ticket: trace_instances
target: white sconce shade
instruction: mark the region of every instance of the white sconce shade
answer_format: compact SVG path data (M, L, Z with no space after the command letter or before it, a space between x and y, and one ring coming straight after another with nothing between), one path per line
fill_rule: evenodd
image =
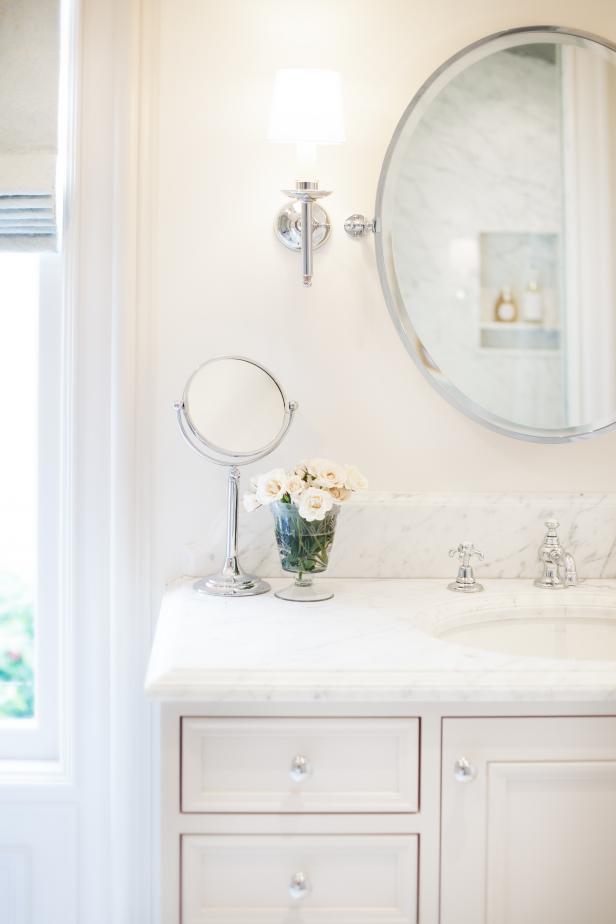
M345 142L342 96L342 85L339 73L335 71L310 68L290 68L277 70L274 85L268 135L268 141L301 144L338 144Z

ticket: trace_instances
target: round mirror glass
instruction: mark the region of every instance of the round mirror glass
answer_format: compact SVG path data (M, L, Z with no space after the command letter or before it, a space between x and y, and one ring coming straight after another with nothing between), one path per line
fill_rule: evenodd
M413 359L436 388L463 412L493 428L516 437L553 442L583 437L616 425L616 53L607 41L563 30L543 28L518 30L494 36L464 50L436 72L414 98L401 119L386 155L377 196L377 253L380 275L390 313Z
M263 367L253 361L240 357L218 357L203 364L189 379L184 393L184 407L186 418L193 432L213 451L231 458L261 454L279 436L285 424L287 411L284 394L274 377Z

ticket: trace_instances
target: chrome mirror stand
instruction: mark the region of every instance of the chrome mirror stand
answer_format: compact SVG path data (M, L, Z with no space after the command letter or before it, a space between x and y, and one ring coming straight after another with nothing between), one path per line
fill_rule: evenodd
M264 593L271 589L267 582L254 575L248 574L242 570L238 559L237 548L238 526L238 511L240 472L238 466L230 466L228 474L228 498L227 521L226 556L222 569L216 573L198 580L194 585L195 592L224 596L249 596Z
M209 363L224 360L236 360L249 363L269 375L279 392L284 409L284 416L278 433L268 444L253 452L236 452L215 447L194 425L187 410L187 396L193 379L203 366L194 373L187 383L182 400L174 405L180 432L190 447L201 456L218 465L228 467L226 552L224 563L220 571L199 580L194 584L194 590L204 594L235 597L258 595L270 591L270 585L259 577L243 572L238 557L238 525L240 466L255 462L273 452L282 441L290 426L298 406L297 402L287 400L280 385L271 373L257 362L240 357L219 357Z

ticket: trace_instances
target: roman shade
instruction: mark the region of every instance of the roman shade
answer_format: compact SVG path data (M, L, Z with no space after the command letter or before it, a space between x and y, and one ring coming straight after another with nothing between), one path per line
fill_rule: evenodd
M46 251L57 249L58 228L57 185L60 0L0 0L0 251L11 250Z

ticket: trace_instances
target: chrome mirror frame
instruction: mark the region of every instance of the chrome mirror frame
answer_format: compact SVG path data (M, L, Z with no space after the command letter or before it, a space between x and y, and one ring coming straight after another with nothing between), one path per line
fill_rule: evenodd
M616 54L616 45L601 37L579 30L556 26L530 26L511 29L492 34L467 46L444 62L421 86L403 113L387 149L380 175L377 191L374 222L366 223L362 216L355 215L348 219L348 233L358 236L366 230L374 230L378 272L389 314L410 356L422 374L447 401L462 413L492 430L507 436L527 441L543 443L562 443L586 439L616 428L616 419L599 420L587 425L552 429L536 428L514 423L489 411L469 398L447 379L423 344L411 321L396 282L390 234L386 230L390 204L388 200L388 177L402 133L416 126L435 97L451 79L471 64L485 56L487 47L497 51L532 42L549 41L559 35L579 40L579 45L596 44ZM354 218L356 231L350 229Z
M298 402L287 400L284 390L273 374L263 365L246 357L237 355L227 355L212 358L199 366L190 376L184 388L182 399L174 404L179 429L186 442L197 453L215 464L228 467L226 556L222 568L217 572L199 580L193 585L196 592L218 596L252 596L270 591L270 585L259 577L245 573L239 563L237 546L240 467L257 461L274 451L282 441L288 431L298 407ZM230 451L217 446L203 436L196 427L190 416L188 405L188 397L191 384L195 377L205 366L222 360L233 360L249 363L267 375L277 388L284 408L282 424L277 434L268 444L251 452Z

